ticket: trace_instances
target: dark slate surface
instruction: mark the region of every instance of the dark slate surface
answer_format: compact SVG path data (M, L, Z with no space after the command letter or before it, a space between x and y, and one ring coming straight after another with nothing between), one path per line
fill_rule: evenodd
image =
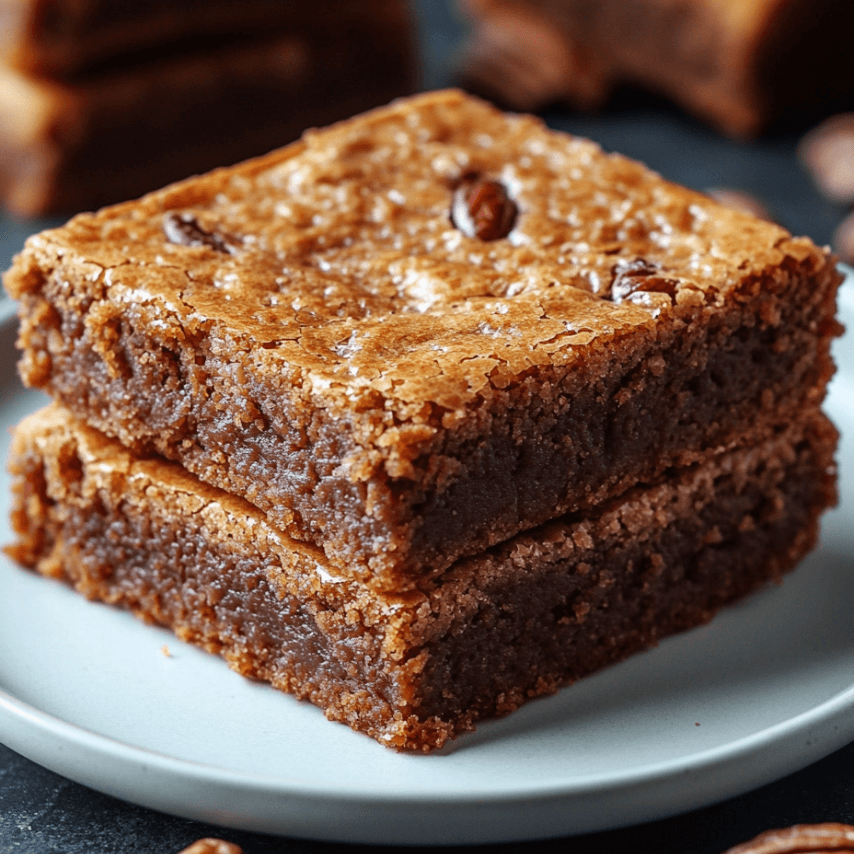
M311 842L222 829L165 815L118 801L66 780L29 762L0 744L0 854L173 854L201 836L219 836L242 846L246 854L279 854L285 852L324 854L337 850L368 851L372 847ZM574 854L720 854L731 846L772 827L828 821L854 823L854 743L805 770L743 796L675 818L626 829L560 840L471 847L486 854L555 854L568 851ZM450 852L468 850L462 847L427 849Z
M551 126L594 138L607 148L641 159L666 177L698 189L726 186L751 191L765 202L782 224L821 243L828 243L845 210L822 200L798 163L795 153L798 133L779 135L749 144L727 140L651 97L624 92L600 115L591 117L556 111L545 115ZM211 827L126 804L59 777L0 745L0 854L172 854L201 836L218 835L240 844L248 854L295 852L314 854L345 848L362 848L279 838ZM743 796L686 815L633 828L561 840L484 847L487 852L553 852L569 850L577 854L626 851L665 854L715 854L766 829L801 822L841 821L854 824L854 743L805 770ZM421 33L425 88L448 84L452 58L463 30L444 0L421 0L416 5ZM5 267L26 236L54 222L14 222L0 218L0 269Z

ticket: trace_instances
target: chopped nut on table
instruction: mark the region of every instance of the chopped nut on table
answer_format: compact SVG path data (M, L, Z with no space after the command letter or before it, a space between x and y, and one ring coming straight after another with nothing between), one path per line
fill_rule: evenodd
M783 829L766 831L752 840L729 849L725 854L829 854L829 852L854 852L854 826L836 823L823 823L811 825L802 824Z
M849 206L854 205L854 113L844 113L833 116L808 133L799 144L798 153L820 192L831 201ZM833 248L841 260L849 264L854 263L854 213L849 213L837 228L833 236Z
M202 838L193 843L189 846L177 853L180 854L244 854L243 849L236 845L221 839L213 838Z
M834 233L833 240L833 248L843 262L850 264L854 263L854 213L849 213L839 225Z
M843 113L829 118L807 134L799 145L798 154L821 192L832 201L847 204L854 203L854 113Z

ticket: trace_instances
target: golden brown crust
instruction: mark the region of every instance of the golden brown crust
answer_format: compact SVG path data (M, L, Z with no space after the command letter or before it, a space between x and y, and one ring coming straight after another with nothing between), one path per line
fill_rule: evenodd
M74 218L67 226L31 238L17 269L36 259L46 268L84 258L101 289L112 293L119 304L130 301L174 303L198 325L224 326L234 338L277 346L330 397L347 399L377 391L419 405L426 398L418 380L430 369L430 401L450 407L471 397L484 382L484 364L465 365L474 358L509 361L495 333L514 329L528 352L507 365L514 373L542 362L566 362L595 336L651 325L649 306L604 301L618 265L643 257L674 282L676 307L722 303L738 295L752 278L791 259L821 265L828 262L807 238L794 238L783 229L717 204L702 195L666 182L633 160L604 153L593 143L551 131L532 116L508 116L458 92L428 94L306 136L304 140L261 159L170 187L143 200ZM468 172L493 176L506 183L521 212L508 240L489 244L463 235L450 222L450 191ZM191 212L203 226L243 240L242 251L231 255L167 242L163 233L163 214L175 210ZM27 286L13 271L6 284L18 297ZM381 360L403 359L415 348L413 362L380 366ZM429 356L417 345L429 339Z

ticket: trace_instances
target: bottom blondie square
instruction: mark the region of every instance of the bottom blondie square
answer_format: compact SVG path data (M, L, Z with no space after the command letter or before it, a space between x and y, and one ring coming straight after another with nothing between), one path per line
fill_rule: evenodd
M125 607L147 621L172 628L179 637L223 657L233 669L317 704L328 716L395 748L428 751L472 727L477 719L509 713L530 697L546 694L676 633L707 622L718 609L788 572L816 541L819 514L835 501L834 427L815 409L759 445L734 449L670 473L657 483L635 487L584 516L567 515L455 563L448 570L400 593L378 591L334 569L320 549L290 539L248 502L200 481L174 462L137 455L53 404L20 424L12 446L14 558L45 575L65 581L90 598Z

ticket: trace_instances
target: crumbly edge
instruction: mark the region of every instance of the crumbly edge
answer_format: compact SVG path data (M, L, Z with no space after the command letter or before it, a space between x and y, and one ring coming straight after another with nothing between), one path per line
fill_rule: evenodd
M741 442L758 442L778 425L820 402L833 369L828 348L836 333L835 296L841 277L825 253L796 244L780 266L748 277L720 304L676 306L642 328L603 334L564 366L540 366L510 379L498 373L465 409L452 413L432 403L385 429L390 401L380 398L369 407L343 414L326 409L301 383L299 371L275 353L234 338L225 330L192 329L155 300L120 306L110 303L100 272L41 243L19 258L5 284L21 301L21 374L25 384L44 389L98 427L140 452L154 450L178 461L206 481L243 496L270 514L274 523L293 536L320 545L332 561L380 589L396 588L563 513L590 507L638 482L651 482L669 466L687 464Z
M142 460L53 407L21 424L14 439L12 460L15 542L7 551L24 565L71 584L88 597L126 607L143 619L171 627L179 637L222 656L233 669L321 706L327 715L396 749L431 750L485 718L508 713L530 698L547 693L655 643L663 637L707 621L722 606L788 571L815 544L819 513L835 501L834 428L816 412L759 447L731 451L705 465L682 468L657 487L637 487L585 518L566 517L459 563L420 589L396 596L378 594L335 573L319 552L282 538L252 505L200 483L179 467L160 460Z

